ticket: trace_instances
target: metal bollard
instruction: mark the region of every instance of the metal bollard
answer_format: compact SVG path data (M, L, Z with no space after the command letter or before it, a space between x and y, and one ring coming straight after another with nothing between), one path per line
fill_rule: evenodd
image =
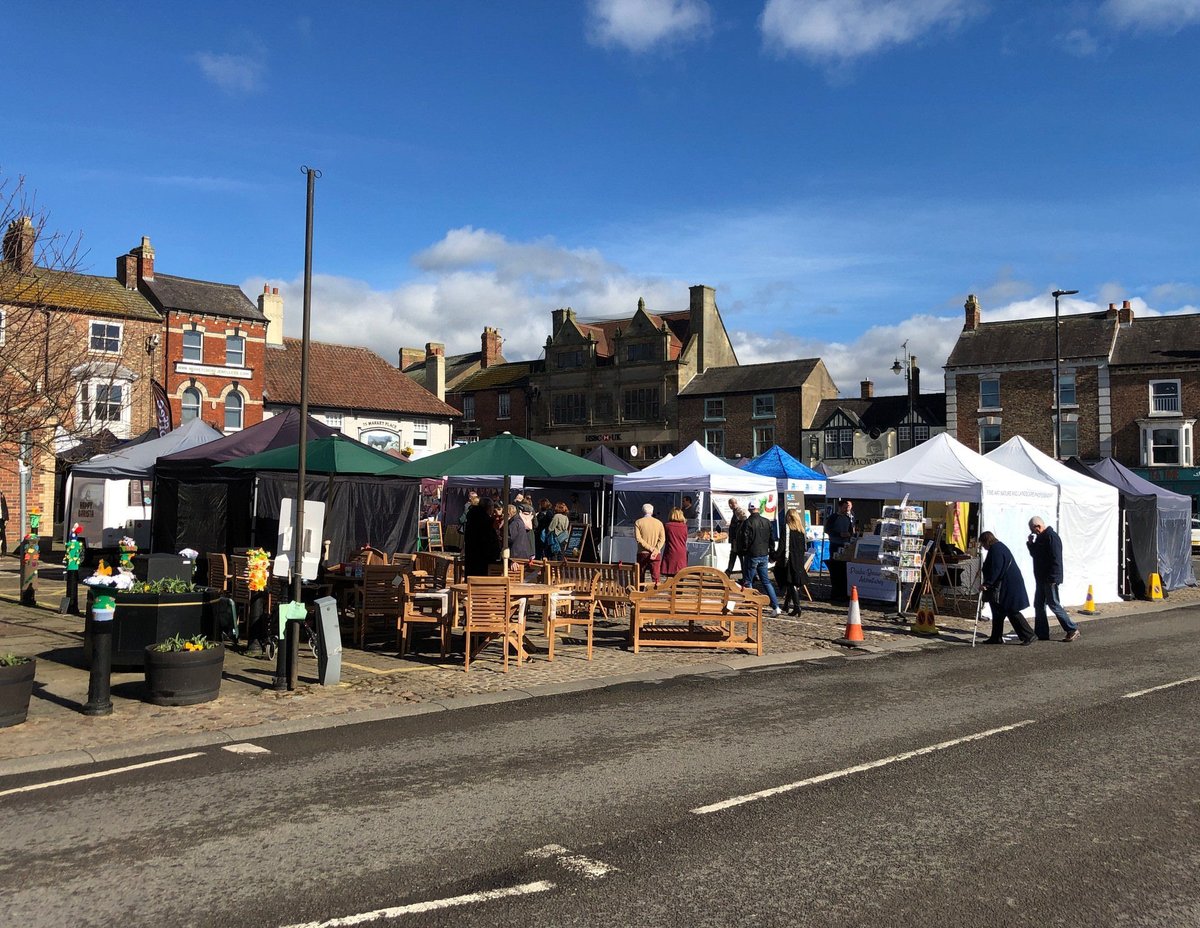
M113 619L115 604L111 597L101 596L95 600L92 612L92 657L90 669L88 699L82 710L83 714L90 716L106 716L113 712L110 689Z

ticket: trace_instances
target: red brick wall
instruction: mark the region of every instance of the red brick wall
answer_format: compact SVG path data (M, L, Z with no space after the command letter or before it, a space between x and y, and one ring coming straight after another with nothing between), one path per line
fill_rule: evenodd
M802 421L801 416L801 391L796 389L775 392L775 419L753 419L754 394L729 394L724 396L725 422L708 422L704 420L705 396L678 396L679 434L679 447L685 447L694 440L705 445L705 430L712 428L725 428L725 456L754 457L755 453L753 431L755 427L773 426L775 430L774 441L795 457L801 458ZM761 393L772 392L764 389Z
M1142 368L1138 369L1114 369L1110 375L1113 439L1113 457L1127 466L1141 466L1140 428L1137 420L1149 418L1150 406L1149 381L1154 380L1180 379L1183 416L1191 417L1200 416L1200 370L1170 370Z
M168 329L164 340L165 384L170 400L174 425L182 421L182 392L193 384L202 392L201 418L220 431L225 427L223 394L232 383L236 383L245 397L243 427L248 427L262 421L263 415L262 401L264 384L265 324L175 312L170 314ZM235 378L227 374L187 374L177 372L177 365L183 361L183 329L199 325L205 332L201 364L220 367L225 367L225 339L228 331L236 330L245 340L245 359L242 367L251 370L251 378Z
M471 422L456 422L454 426L455 437L462 435L465 428L473 426L478 429L476 437L481 439L495 436L506 431L523 438L528 436L529 421L526 390L522 385L502 389L478 391L471 393L475 401L475 419ZM510 417L501 420L498 416L499 393L508 393L510 397ZM464 393L454 393L446 395L446 403L462 412Z

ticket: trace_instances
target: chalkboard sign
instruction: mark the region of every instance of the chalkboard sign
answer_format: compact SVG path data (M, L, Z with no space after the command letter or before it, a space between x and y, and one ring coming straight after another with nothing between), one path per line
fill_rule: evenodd
M591 539L589 526L585 524L572 524L563 556L563 559L578 562L582 560L585 550L591 547Z
M444 550L443 544L441 523L435 520L428 520L418 523L423 529L418 535L424 535L424 539L426 544L426 550L431 551L440 551Z

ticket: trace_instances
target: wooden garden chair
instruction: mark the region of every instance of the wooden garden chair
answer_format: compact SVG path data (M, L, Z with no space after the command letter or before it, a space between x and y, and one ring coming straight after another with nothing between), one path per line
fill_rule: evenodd
M545 634L549 642L548 659L553 661L556 635L560 630L565 631L568 635L572 634L572 626L581 625L586 627L587 635L587 660L592 660L594 625L594 617L598 602L597 596L600 583L600 573L593 573L590 583L582 588L578 586L569 590L564 590L556 599L557 604L545 618Z
M392 621L398 621L402 610L402 585L394 583L397 577L402 577L405 573L401 567L387 564L369 564L364 567L361 590L362 600L355 617L355 639L357 648L363 649L371 618L379 617Z
M207 553L206 557L207 569L207 586L214 592L222 595L228 592L231 577L228 559L224 553Z
M437 628L440 636L441 658L445 659L449 652L453 617L450 608L449 590L421 589L413 582L417 579L408 574L402 574L401 611L397 623L397 648L400 657L404 657L411 648L412 632L425 628Z
M467 580L466 613L464 637L465 671L469 672L472 658L493 639L500 638L503 657L503 670L508 673L509 645L516 649L518 665L524 658L523 639L525 632L525 599L520 599L514 603L508 577L472 577ZM479 639L478 645L473 642L475 638Z

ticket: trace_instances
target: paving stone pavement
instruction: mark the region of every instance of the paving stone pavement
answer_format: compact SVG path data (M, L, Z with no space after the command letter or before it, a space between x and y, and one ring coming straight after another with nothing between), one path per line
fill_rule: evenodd
M17 580L11 564L0 565L0 651L38 657L37 683L27 723L0 731L0 769L21 758L29 761L73 752L130 757L139 746L146 752L186 737L280 723L336 724L407 706L438 708L489 698L516 698L557 683L561 688L603 686L642 674L668 676L759 664L763 660L717 649L650 648L635 654L625 646L626 622L596 620L594 659L587 662L582 638L556 644L556 660L550 663L537 617L529 622L532 659L503 673L498 646L487 648L464 674L461 651L442 662L434 649L401 660L394 649L394 633L381 628L364 650L343 649L343 682L330 688L318 685L315 660L305 646L299 664L300 685L293 693L273 690L274 661L227 650L221 695L216 701L191 707L156 707L142 701L142 673L112 674L113 714L97 719L79 712L87 697L88 675L82 652L83 619L54 612L64 585L43 579L39 585L39 609L16 605ZM940 635L935 638L916 636L871 604L863 603L864 648L849 653L834 642L845 631L846 607L828 603L828 582L816 581L811 588L816 601L805 606L802 616L766 620L764 651L769 660L792 660L970 644L972 621L951 616L939 616ZM1172 592L1168 602L1104 604L1102 615L1133 615L1150 610L1200 602L1200 589Z

